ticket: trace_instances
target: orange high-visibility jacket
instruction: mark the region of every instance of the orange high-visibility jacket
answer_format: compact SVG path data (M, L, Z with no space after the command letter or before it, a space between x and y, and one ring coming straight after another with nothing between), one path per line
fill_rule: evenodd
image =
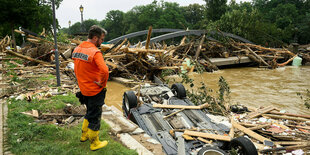
M107 82L109 75L108 67L107 66L104 61L103 56L99 49L92 43L91 42L83 41L79 46L75 48L74 52L72 54L72 58L74 61L74 71L77 78L78 83L81 93L85 96L93 96L99 93L102 89L106 87ZM103 87L98 86L95 82L99 82Z

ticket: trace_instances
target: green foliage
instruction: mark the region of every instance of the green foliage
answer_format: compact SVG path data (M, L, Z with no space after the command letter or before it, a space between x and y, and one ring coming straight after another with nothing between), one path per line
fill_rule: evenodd
M297 41L301 44L306 44L310 43L310 2L302 0L254 0L251 2L245 2L237 3L233 0L227 5L227 0L205 0L206 5L192 4L188 6L180 6L176 3L160 1L154 1L149 4L135 7L126 13L119 10L113 10L107 13L106 18L100 21L93 20L89 22L89 25L98 24L107 29L109 33L105 40L113 39L122 35L143 30L147 30L149 26L153 26L153 29L165 28L190 29L194 29L219 30L235 34L245 38L257 44L273 47L279 47ZM68 30L64 30L64 32L72 34L81 32L81 27L79 21L71 26ZM131 43L146 40L146 35L132 39L130 39ZM84 21L85 26L88 21ZM3 25L6 27L11 25Z
M99 25L99 21L93 19L90 19L83 21L83 27L86 32L88 32L91 26L95 25Z
M200 105L206 103L207 103L211 106L208 107L208 111L211 113L215 114L226 115L226 109L225 105L229 102L229 100L227 101L225 100L230 98L230 88L225 79L221 76L219 79L218 86L219 84L219 89L216 93L218 94L218 97L216 97L212 96L213 89L209 88L202 82L200 84L194 91L194 89L186 90L187 97L196 105ZM181 83L185 84L189 84L192 89L194 86L194 80L190 78L187 74L182 73L178 75L182 78L182 79Z
M119 36L123 35L124 30L124 26L123 22L124 18L124 13L122 11L116 10L112 10L107 13L104 24L104 28L107 29L109 35L107 36L110 37L105 39L114 38L115 38Z
M137 153L133 150L129 150L119 143L113 140L108 134L110 127L103 121L102 121L100 137L101 140L108 140L109 144L103 149L101 149L95 152L90 151L88 142L82 143L79 140L81 132L81 123L77 126L73 126L59 127L55 125L51 124L41 124L35 123L33 118L20 113L26 111L33 109L39 109L45 111L51 111L55 108L55 104L63 101L66 103L76 100L76 96L70 95L62 100L63 96L57 96L54 98L48 99L51 101L32 101L30 102L12 99L9 102L11 103L8 106L9 110L7 124L8 122L8 135L7 133L8 142L10 145L10 151L15 154L24 154L28 155L37 154L98 154L110 155L127 154L133 155ZM47 103L54 105L46 108Z
M183 12L185 20L186 20L187 24L186 26L190 29L201 29L202 27L203 20L205 17L205 7L201 5L197 4L189 4L191 5L182 7Z
M222 102L224 102L225 98L224 100L225 96L227 98L229 98L229 96L231 92L230 93L230 88L228 84L224 78L225 77L220 76L218 83L219 88L218 95L218 99Z
M69 34L68 33L64 33L64 31L61 31L57 33L57 42L60 42L68 44L71 42L68 40L68 36ZM45 38L48 38L46 39L52 42L54 42L54 36L53 35L49 35Z
M221 17L226 11L227 7L226 2L227 4L227 0L205 0L206 4L206 15L209 20L214 21L219 20Z
M310 89L309 91L307 88L306 93L304 93L304 95L301 93L297 93L297 94L301 99L302 101L303 99L304 104L306 107L306 108L310 109Z
M51 0L2 0L0 4L0 7L3 8L0 14L0 21L1 25L0 28L0 35L4 36L8 34L11 34L11 30L18 28L20 26L29 30L37 33L41 32L44 27L47 31L51 31L51 26L53 21L52 14ZM56 5L57 9L62 1L63 0L55 0Z

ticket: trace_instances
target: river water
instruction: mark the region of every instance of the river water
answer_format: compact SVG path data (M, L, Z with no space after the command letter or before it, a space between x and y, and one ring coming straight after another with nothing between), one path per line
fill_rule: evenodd
M271 105L281 110L285 110L292 113L303 114L310 114L310 110L306 109L297 93L298 92L306 92L306 88L310 90L310 66L295 67L291 66L286 67L278 68L273 70L261 68L247 67L240 68L224 69L211 73L206 72L202 74L193 73L189 75L193 80L194 78L195 90L200 84L200 82L204 82L208 87L214 90L218 90L218 81L220 76L223 76L226 80L230 87L231 92L230 97L231 104L237 104L235 103L246 105L253 107L257 107L262 106L266 107ZM123 92L131 89L115 82L108 82L108 89L106 101L107 105L113 105L120 109L121 109L122 99ZM170 80L180 81L179 76L170 76ZM189 86L185 85L188 90Z

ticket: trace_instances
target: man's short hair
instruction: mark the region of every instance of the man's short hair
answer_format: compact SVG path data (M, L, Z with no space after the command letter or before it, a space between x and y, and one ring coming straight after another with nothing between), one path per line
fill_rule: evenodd
M103 33L104 34L107 35L107 31L99 26L95 25L94 25L90 27L88 35L88 39L93 39L94 36L97 36L99 39Z

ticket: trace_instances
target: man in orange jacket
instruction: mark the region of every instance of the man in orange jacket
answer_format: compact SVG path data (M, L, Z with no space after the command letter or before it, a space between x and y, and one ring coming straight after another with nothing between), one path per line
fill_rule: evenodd
M78 83L81 93L79 97L81 103L86 105L87 111L83 122L82 129L82 135L80 141L83 142L87 141L89 139L91 143L90 148L93 151L104 147L109 143L106 141L100 141L99 138L100 120L101 122L102 106L105 104L106 86L109 75L108 67L106 65L104 61L103 56L99 49L98 49L103 41L105 36L108 33L104 29L96 25L94 25L90 28L88 36L88 40L83 42L76 48L72 54L72 58L74 61L74 71L77 78Z

